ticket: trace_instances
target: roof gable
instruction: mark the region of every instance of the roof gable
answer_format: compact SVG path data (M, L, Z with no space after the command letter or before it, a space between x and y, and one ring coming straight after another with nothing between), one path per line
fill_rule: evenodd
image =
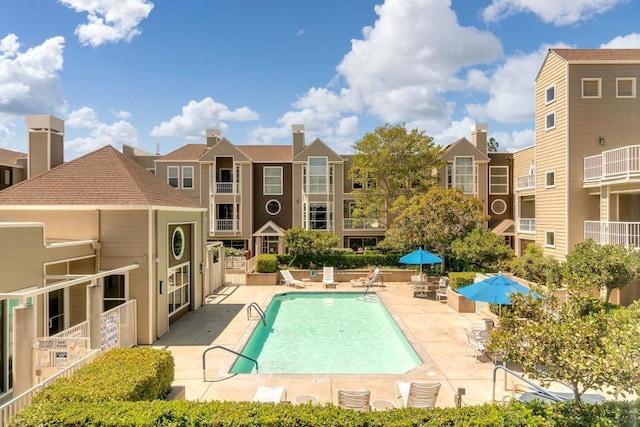
M206 144L187 144L159 158L155 161L197 161L205 152L207 147Z
M222 138L219 142L212 147L208 148L205 153L200 156L199 159L202 162L214 162L216 156L233 156L235 161L249 161L246 155L235 145L225 138Z
M120 206L152 206L200 208L198 204L180 191L172 187L111 146L106 146L102 148L29 179L21 182L0 192L0 205L50 205L103 206L107 205Z
M448 161L454 161L455 156L473 156L475 161L489 161L489 157L481 152L478 148L467 139L463 137L447 147L443 156L444 159Z
M311 144L307 146L291 160L296 161L305 161L306 163L308 157L313 156L324 156L328 157L328 162L344 162L344 159L336 153L320 139L316 138Z

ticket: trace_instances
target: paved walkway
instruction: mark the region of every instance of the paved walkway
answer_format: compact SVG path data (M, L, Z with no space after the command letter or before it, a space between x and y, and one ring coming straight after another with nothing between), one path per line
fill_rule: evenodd
M322 403L334 401L337 389L367 389L371 391L371 400L395 400L394 383L399 380L408 381L415 380L442 383L437 406L455 406L454 394L459 387L467 389L462 403L470 405L491 402L493 363L485 359L474 359L471 349L468 356L464 356L466 340L464 329L481 320L477 314L458 314L445 303L423 298L414 298L410 286L403 283L385 283L386 289L376 291L422 359L422 365L402 375L363 375L326 374L312 375L266 374L227 374L236 356L219 349L210 351L206 357L206 382L203 378L202 356L205 349L217 345L240 351L256 324L257 320L247 320L246 306L255 301L265 310L274 294L293 291L289 286L237 286L225 287L207 298L207 304L196 311L189 313L171 327L170 331L154 343L154 347L169 349L175 357L176 368L174 385L186 385L186 398L190 400L251 400L258 386L286 386L287 400L294 401L296 395L315 394ZM328 292L361 290L344 282ZM320 282L300 291L324 291ZM508 393L498 386L496 393L499 398Z

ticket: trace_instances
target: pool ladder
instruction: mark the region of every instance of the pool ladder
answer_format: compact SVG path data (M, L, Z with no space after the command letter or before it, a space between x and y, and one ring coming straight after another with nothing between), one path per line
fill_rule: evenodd
M215 349L222 349L233 354L251 361L255 364L256 368L256 374L259 370L258 361L252 358L241 353L235 351L223 346L218 345L206 349L203 353L202 357L203 379L206 383L206 361L205 357L208 352Z
M252 308L256 310L260 317L262 322L265 327L267 326L266 319L266 315L264 312L256 302L251 302L247 307L247 320L251 319L251 312Z

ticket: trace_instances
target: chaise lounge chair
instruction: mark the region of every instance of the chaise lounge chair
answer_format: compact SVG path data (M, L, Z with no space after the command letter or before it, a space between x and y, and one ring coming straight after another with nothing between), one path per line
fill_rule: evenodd
M252 401L256 402L271 403L278 403L286 400L286 388L283 386L273 387L259 386L252 400Z
M375 283L379 281L378 286L384 287L381 276L380 277L380 272L379 268L376 268L373 273L372 277L367 280L349 280L353 287L367 287L374 286Z
M362 411L370 411L370 392L366 390L352 391L348 391L339 389L337 393L338 399L338 406L345 409L350 409Z
M300 287L305 287L310 282L306 282L301 280L294 279L290 271L288 270L280 270L280 272L283 278L285 284L289 286Z
M323 267L323 279L322 281L324 288L335 288L337 284L334 280L334 271L333 267Z
M441 385L440 383L403 382L399 381L395 383L396 393L396 399L399 407L431 408L435 406Z

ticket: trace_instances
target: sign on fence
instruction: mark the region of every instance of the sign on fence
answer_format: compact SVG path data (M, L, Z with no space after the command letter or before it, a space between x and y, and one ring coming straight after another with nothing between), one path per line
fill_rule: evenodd
M105 316L103 316L101 322L101 333L102 351L106 350L119 347L119 343L118 312L114 311Z
M35 349L37 353L36 364L36 369L49 368L63 369L76 362L88 353L89 341L88 337L41 337L36 339Z

